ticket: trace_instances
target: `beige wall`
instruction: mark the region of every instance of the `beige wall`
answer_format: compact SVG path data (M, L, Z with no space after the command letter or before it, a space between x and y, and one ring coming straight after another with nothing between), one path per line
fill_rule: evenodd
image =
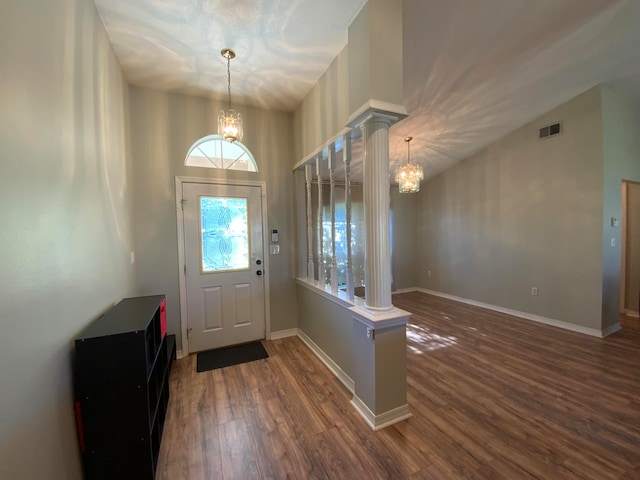
M350 26L348 33L348 45L341 51L294 112L294 164L313 154L344 129L348 127L349 117L371 100L394 106L403 105L402 54L402 14L401 3L394 0L369 0L363 7Z
M324 298L320 294L305 287L298 285L297 290L300 317L299 328L352 379L354 378L354 359L352 352L354 342L353 333L352 314L348 309L329 300Z
M133 246L130 206L131 178L129 166L127 87L92 0L61 0L42 2L11 0L3 2L0 35L0 144L3 150L0 165L0 313L0 377L3 383L0 398L0 479L82 479L73 412L72 381L72 339L95 318L122 297L135 294L134 270L128 259Z
M295 249L293 225L293 187L291 134L292 130L292 115L241 106L236 107L243 115L246 121L244 142L254 155L259 169L258 173L226 171L184 166L184 159L189 148L196 140L215 132L217 114L221 105L207 99L146 89L132 86L130 90L131 118L131 136L134 176L133 200L134 208L138 283L142 294L163 293L167 295L168 329L180 337L179 294L179 279L175 198L175 176L211 178L246 179L266 182L268 201L268 230L278 229L281 254L269 256L269 264L271 331L277 331L297 327L295 282Z
M602 124L600 88L596 87L553 110L425 183L419 193L417 282L420 287L599 330L601 326L602 273L602 214L603 196L602 173ZM542 140L536 139L539 127L562 120L563 135ZM531 296L531 287L539 288L539 296Z
M602 319L603 327L616 324L619 319L621 263L621 228L611 226L611 217L622 218L622 180L640 181L640 110L630 101L604 85L601 89L602 101L603 134L603 185L604 191L602 233L603 257L602 288ZM615 246L611 245L611 239L615 239Z
M417 241L416 232L417 208L418 196L414 194L400 194L397 185L391 185L390 200L392 239L392 272L393 290L397 290L416 287L417 275L416 261L418 249L422 248Z
M351 115L372 99L394 105L402 105L404 100L402 77L403 66L402 43L402 3L395 0L369 0L348 28L349 68L349 109Z
M335 59L304 99L294 113L293 123L294 141L294 160L290 167L314 152L346 127L349 116L349 74L348 49L346 46Z

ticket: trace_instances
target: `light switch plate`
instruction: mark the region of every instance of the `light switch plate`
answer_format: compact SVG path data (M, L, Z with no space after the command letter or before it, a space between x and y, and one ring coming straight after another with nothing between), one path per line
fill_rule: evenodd
M280 252L280 246L278 245L270 245L270 253L273 255L278 255Z

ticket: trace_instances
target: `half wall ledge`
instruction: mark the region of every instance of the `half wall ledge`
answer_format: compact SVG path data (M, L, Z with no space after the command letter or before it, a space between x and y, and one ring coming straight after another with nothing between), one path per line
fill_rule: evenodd
M300 310L300 326L298 334L306 343L315 346L312 350L346 386L344 379L349 377L348 386L353 395L351 403L372 430L379 430L411 417L407 400L407 358L406 325L411 313L394 307L383 311L369 311L360 298L355 299L356 304L331 292L317 283L298 278L298 306Z
M406 325L411 313L394 307L386 311L369 311L366 307L356 306L350 308L353 326L354 379L355 383L352 404L373 430L379 430L411 417L407 401L407 364Z

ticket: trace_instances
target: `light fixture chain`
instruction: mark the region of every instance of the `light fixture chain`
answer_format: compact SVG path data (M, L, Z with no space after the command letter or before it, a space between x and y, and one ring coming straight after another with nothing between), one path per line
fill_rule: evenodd
M227 55L227 62L228 82L228 107L230 110L231 106L231 89L230 70L230 57L231 56Z

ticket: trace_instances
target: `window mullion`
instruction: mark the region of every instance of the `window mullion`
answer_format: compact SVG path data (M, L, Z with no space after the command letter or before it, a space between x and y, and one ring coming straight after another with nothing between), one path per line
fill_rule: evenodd
M335 150L335 143L332 143L329 149L328 163L329 169L330 195L331 236L331 248L330 271L330 277L331 291L337 294L338 290L337 265L336 250L336 240L335 189L335 180L334 176L336 151Z
M347 249L346 270L346 284L348 299L354 301L354 281L352 259L352 248L351 244L352 234L351 211L351 162L352 158L351 141L352 140L351 133L346 133L343 145L343 155L345 175L345 199L346 231L346 245Z
M306 186L307 206L306 210L307 222L307 256L308 260L307 265L307 278L311 281L315 280L313 247L313 229L312 206L312 178L313 174L312 165L308 164L305 167L305 176Z
M318 204L317 221L318 225L317 229L318 251L318 280L321 287L324 288L326 281L326 270L323 243L323 191L321 167L322 153L320 153L316 159L316 168L318 192Z

